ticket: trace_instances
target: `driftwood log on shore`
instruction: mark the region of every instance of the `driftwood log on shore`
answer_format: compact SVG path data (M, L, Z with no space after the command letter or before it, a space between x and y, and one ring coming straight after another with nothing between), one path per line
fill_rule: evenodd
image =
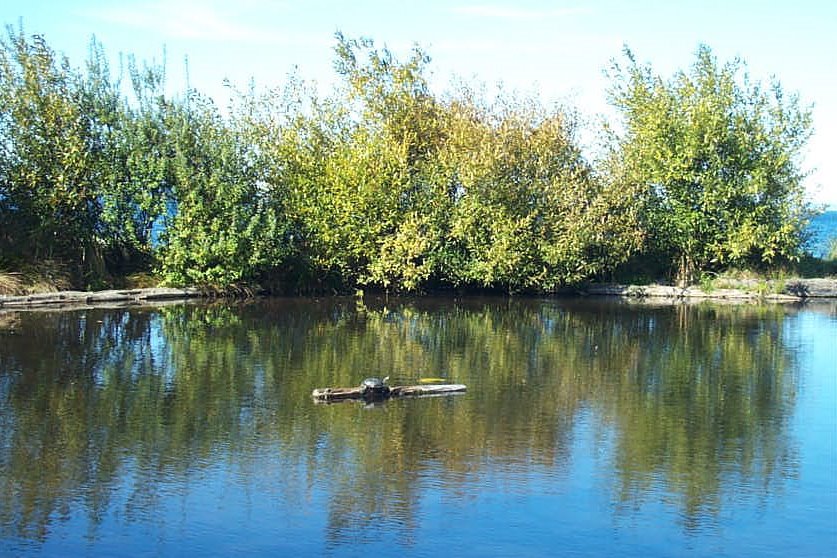
M62 291L51 293L42 293L26 295L8 295L0 296L0 309L18 309L45 306L51 307L80 306L93 306L112 303L131 304L137 304L149 301L155 301L193 298L203 296L202 292L198 289L192 288L144 288L142 289L132 289L110 290L92 292L80 291Z
M691 299L756 301L761 300L775 302L797 302L816 298L830 299L837 298L837 279L823 278L819 279L791 279L784 281L765 281L749 280L729 281L727 287L704 290L697 286L682 287L663 285L628 285L612 284L590 285L581 291L581 294L590 295L618 296L632 298L661 298L682 300Z
M388 393L378 399L442 395L466 392L466 384L431 384L430 385L396 386L389 388ZM348 400L361 400L365 398L365 391L363 387L354 387L352 388L320 388L313 390L312 397L319 402L334 402Z

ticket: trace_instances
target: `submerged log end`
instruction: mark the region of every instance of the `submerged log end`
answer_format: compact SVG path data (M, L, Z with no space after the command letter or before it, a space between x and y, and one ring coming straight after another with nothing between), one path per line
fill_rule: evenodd
M391 388L390 397L401 397L422 396L463 392L467 390L466 385L462 384L438 384L434 385L400 386Z
M345 399L353 399L362 398L363 394L362 388L319 388L313 390L312 395L313 398L320 401L333 401Z

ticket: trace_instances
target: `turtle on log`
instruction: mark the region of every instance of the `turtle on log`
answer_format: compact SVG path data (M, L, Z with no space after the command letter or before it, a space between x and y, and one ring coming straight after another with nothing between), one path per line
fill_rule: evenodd
M404 386L395 386L391 387L387 385L388 377L381 379L374 377L364 379L359 387L345 388L319 388L313 390L312 395L315 401L328 403L351 400L363 400L367 402L380 401L390 398L417 397L454 394L466 391L466 386L462 384L439 384Z
M381 399L385 398L389 395L390 389L387 383L389 376L382 378L371 377L364 379L361 383L362 395L364 399Z

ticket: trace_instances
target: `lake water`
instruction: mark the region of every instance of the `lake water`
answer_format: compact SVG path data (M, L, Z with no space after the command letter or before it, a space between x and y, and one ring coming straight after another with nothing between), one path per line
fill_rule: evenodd
M603 300L451 299L408 300L271 300L237 304L178 304L155 308L0 313L0 555L7 556L556 556L834 556L837 552L837 305L645 305ZM364 376L389 374L391 384L410 384L428 375L468 384L468 392L459 396L391 401L378 405L313 403L310 393L316 387L357 385Z
M822 213L813 218L809 226L808 231L811 237L808 244L808 249L815 257L826 257L830 251L831 242L837 241L837 210L831 210Z

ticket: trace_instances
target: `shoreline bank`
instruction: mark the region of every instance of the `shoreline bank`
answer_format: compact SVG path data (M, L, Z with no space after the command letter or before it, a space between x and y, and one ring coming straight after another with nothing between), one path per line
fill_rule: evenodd
M728 285L723 288L712 288L705 290L699 286L694 285L686 287L654 284L648 285L630 285L612 284L590 285L578 292L583 295L594 296L615 296L627 298L663 298L679 300L699 299L704 300L724 300L759 301L779 303L784 302L801 302L812 299L837 299L837 278L815 278L809 279L795 278L783 281L771 280L767 281L751 280L728 281Z
M820 300L837 299L837 278L819 278L815 279L794 279L781 282L771 281L742 280L724 288L714 288L705 290L698 286L681 287L655 284L647 285L595 284L554 296L606 296L630 299L646 299L667 300L672 302L705 300L782 303L797 303L809 300ZM200 298L210 298L206 291L195 288L158 288L117 289L98 291L63 291L22 295L0 295L0 310L22 310L49 307L60 309L86 308L107 305L129 306L160 302L170 302Z

